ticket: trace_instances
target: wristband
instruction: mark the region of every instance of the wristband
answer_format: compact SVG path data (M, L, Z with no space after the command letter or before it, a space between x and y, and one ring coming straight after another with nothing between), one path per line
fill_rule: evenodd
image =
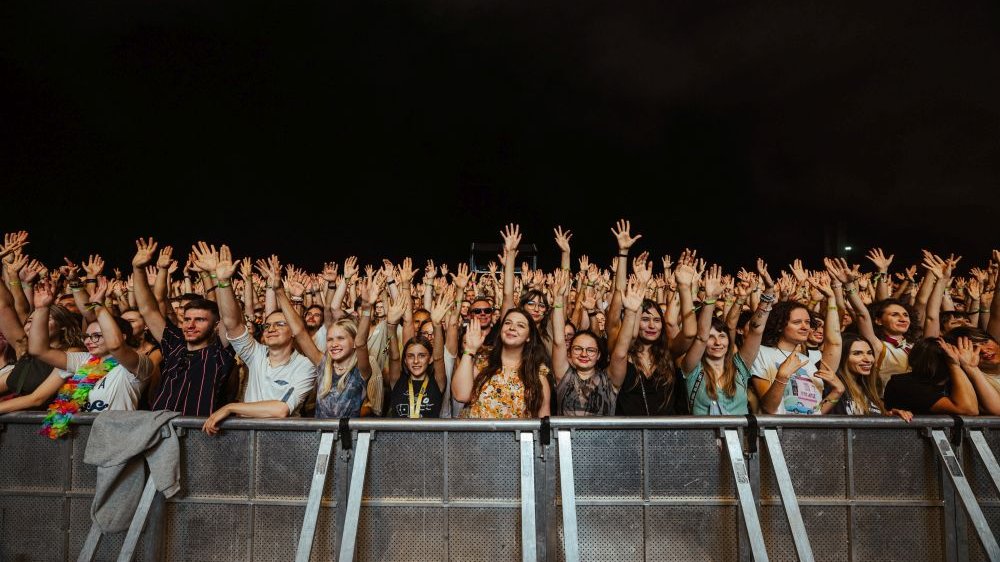
M94 279L89 279L89 278L85 280L86 285L87 284L92 284L90 283L96 284L98 280Z
M361 312L361 316L368 317L372 316L371 315L371 310L362 310Z
M468 350L463 349L462 356L463 354L463 357L467 355L470 356L474 356L476 352L472 352Z
M628 256L628 252L619 252L618 255L622 257L626 257Z
M302 303L304 299L300 296L296 297L297 296L292 296L291 298L290 296L290 301L294 303Z
M217 279L217 275L215 274L210 273L209 276L212 279Z
M715 304L717 301L717 299L713 298L709 299L706 299L702 301L702 305L705 306L703 305Z
M231 286L231 282L223 280L224 281L220 281L217 285L218 288L226 288Z
M103 304L99 302L90 302L85 304L86 311L87 310L93 310L99 307L103 306Z

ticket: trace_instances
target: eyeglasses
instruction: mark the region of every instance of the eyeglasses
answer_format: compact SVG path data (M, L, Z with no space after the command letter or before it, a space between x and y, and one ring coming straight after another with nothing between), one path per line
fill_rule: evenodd
M87 341L90 340L95 341L99 341L103 339L103 334L99 332L93 333L85 333L83 337L83 341Z
M525 306L534 306L542 308L548 308L548 307L547 303L533 300L532 300L525 302Z
M278 328L282 328L288 326L288 323L285 321L275 321L277 322L272 322L262 323L262 327L265 331L273 327Z
M492 314L493 310L492 308L469 308L469 312L474 315L485 314Z
M596 356L599 352L599 349L595 348L584 348L580 346L572 346L571 349L572 352L578 354L583 354Z

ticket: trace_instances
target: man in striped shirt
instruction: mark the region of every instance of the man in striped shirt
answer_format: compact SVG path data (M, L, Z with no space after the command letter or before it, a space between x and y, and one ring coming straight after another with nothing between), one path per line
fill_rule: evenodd
M228 342L218 335L219 316L217 304L205 299L194 300L185 305L180 327L167 321L148 283L145 268L151 261L157 244L151 237L148 241L138 240L136 253L133 259L133 278L136 302L149 330L160 344L163 356L159 386L155 388L150 406L150 410L173 410L192 416L208 416L229 401L226 390L235 361L235 352ZM169 246L163 249L169 258Z

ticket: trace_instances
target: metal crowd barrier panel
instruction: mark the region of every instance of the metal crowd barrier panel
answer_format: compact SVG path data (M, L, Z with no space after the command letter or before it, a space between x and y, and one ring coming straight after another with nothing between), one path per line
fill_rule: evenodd
M1000 528L1000 418L924 417L908 423L891 418L746 417L607 418L532 420L349 420L227 420L217 438L202 434L200 418L176 418L172 423L181 430L182 492L167 502L158 493L137 543L126 541L126 533L105 536L93 553L96 560L127 559L148 561L379 560L425 561L532 560L551 562L586 560L914 560L1000 560L994 533ZM83 415L70 438L54 442L38 435L41 413L0 416L0 561L77 560L88 537L95 468L81 463L92 418Z

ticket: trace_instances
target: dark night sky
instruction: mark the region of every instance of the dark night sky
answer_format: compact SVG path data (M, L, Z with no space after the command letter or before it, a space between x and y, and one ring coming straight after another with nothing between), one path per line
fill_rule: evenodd
M993 1L844 3L788 1L725 6L695 2L490 2L474 0L298 1L111 0L97 3L14 0L0 4L0 175L5 214L1 230L27 228L34 234L30 252L49 261L95 251L124 264L135 237L146 233L183 248L199 238L230 242L236 255L271 253L308 266L347 256L463 260L472 241L496 242L501 224L514 220L542 250L541 265L552 266L557 256L550 229L558 223L575 231L574 253L608 256L615 250L609 229L618 217L629 217L655 257L690 245L731 268L762 254L780 265L801 254L815 267L838 220L847 241L860 249L877 242L908 263L921 247L965 252L966 264L983 261L995 244L1000 178L1000 4Z

